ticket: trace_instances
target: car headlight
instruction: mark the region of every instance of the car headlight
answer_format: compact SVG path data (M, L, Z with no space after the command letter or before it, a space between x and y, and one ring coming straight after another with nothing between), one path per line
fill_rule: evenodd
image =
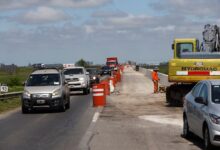
M29 99L31 95L28 91L24 91L23 94L23 98Z
M60 90L59 89L55 91L52 93L53 98L54 97L61 97L61 95L62 95Z
M220 117L218 116L213 114L209 114L211 121L216 124L220 124Z
M78 79L81 81L85 81L85 79L81 77L81 78Z
M96 76L93 76L93 80L96 80Z

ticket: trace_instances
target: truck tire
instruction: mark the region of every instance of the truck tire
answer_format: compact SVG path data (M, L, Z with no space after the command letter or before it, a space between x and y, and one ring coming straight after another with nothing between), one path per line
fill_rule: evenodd
M171 96L170 95L170 87L167 87L166 90L166 103L170 103Z

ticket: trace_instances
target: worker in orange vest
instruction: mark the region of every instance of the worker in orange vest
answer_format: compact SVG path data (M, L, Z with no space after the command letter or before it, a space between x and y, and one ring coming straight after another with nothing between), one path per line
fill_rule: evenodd
M158 67L155 67L153 70L152 75L152 79L154 86L154 93L157 93L158 91L158 83L160 79L159 80L158 73L158 69L159 71Z

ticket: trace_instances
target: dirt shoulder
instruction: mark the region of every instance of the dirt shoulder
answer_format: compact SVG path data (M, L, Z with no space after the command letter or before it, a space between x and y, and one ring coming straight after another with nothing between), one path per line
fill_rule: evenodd
M176 150L176 149L180 150L191 149L196 150L201 148L193 145L194 143L186 140L181 137L182 125L182 108L178 108L168 107L165 101L165 93L153 94L153 88L152 81L139 72L135 72L132 68L127 68L124 73L122 83L119 84L116 90L116 94L111 95L108 99L107 105L102 112L94 130L94 135L89 144L91 150L147 150L145 149L154 150Z

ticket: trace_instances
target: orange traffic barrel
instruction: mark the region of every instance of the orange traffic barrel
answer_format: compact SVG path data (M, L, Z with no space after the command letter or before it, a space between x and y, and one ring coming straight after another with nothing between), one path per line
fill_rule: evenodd
M115 74L114 77L115 84L117 84L118 83L117 74Z
M107 79L108 80L104 80L100 83L103 84L105 85L105 93L106 95L110 95L110 89L109 80Z
M117 72L117 78L118 82L121 82L121 74L119 69Z
M106 104L106 99L105 88L105 84L97 84L93 85L92 92L93 90L93 106L96 107L101 106L105 106Z

